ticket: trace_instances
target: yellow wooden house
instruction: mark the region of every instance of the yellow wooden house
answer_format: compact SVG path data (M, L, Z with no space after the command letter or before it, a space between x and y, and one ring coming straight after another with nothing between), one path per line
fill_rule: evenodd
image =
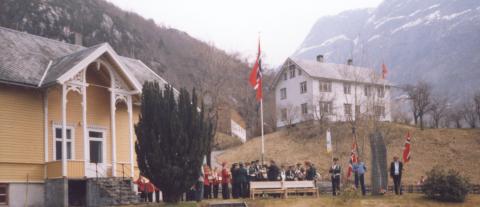
M54 206L114 204L120 200L110 200L93 195L105 189L94 188L88 183L104 178L116 178L130 181L138 176L134 145L136 139L133 126L138 119L142 84L146 81L156 81L162 84L169 84L139 60L119 56L108 43L87 47L66 43L0 27L0 205L21 206ZM112 182L116 179L105 179ZM104 195L109 192L98 193Z

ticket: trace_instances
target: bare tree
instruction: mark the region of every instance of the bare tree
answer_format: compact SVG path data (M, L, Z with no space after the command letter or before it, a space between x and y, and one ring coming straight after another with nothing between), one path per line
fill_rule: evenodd
M475 94L474 99L475 109L477 116L477 117L480 122L480 91L479 91Z
M425 114L428 112L431 102L431 88L430 84L427 83L422 81L418 81L416 85L407 85L404 89L404 90L408 95L412 105L411 106L412 111L415 123L417 125L419 121L420 129L423 130L424 128L424 123L423 119Z
M452 107L447 111L446 116L447 122L448 122L450 126L452 126L456 128L462 128L462 124L463 114L463 110L461 110L457 105L456 107Z
M435 128L439 128L441 120L446 116L447 109L448 105L448 100L447 98L443 98L435 97L434 99L433 97L430 106L430 112L432 120L432 126Z
M463 115L464 119L471 129L476 127L477 115L475 111L475 105L469 101L463 105Z
M294 122L298 119L300 118L300 111L299 106L297 106L290 104L288 104L278 109L278 117L284 122L286 127L288 128L292 127Z

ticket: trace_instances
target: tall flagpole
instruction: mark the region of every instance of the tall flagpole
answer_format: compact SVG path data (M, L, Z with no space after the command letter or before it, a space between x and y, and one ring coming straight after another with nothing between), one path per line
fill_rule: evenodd
M263 96L260 101L261 118L261 156L262 166L264 163L264 156L265 152L264 139L264 129L263 112ZM262 90L262 88L259 89Z

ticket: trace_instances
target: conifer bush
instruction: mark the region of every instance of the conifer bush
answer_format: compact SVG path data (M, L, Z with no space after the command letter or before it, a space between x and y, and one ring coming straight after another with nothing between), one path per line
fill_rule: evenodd
M469 191L470 185L468 179L459 174L460 173L452 169L447 171L437 166L428 172L427 173L427 178L422 186L422 191L426 196L428 198L440 201L447 202L464 202L467 195Z
M194 89L191 95L187 90L181 89L177 97L173 88L167 85L162 91L157 82L146 82L143 87L139 121L135 126L135 132L137 136L137 140L135 144L135 150L137 154L137 160L141 175L151 180L153 184L162 191L164 201L168 203L174 203L178 202L184 193L195 184L201 173L201 167L204 158L209 149L213 135L212 124L206 117L204 111L203 103L199 103Z

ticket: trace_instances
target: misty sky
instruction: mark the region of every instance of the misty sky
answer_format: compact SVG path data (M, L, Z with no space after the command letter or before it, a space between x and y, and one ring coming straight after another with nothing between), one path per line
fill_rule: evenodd
M262 48L264 55L264 62L272 67L279 65L298 48L318 18L328 15L334 15L342 11L351 9L376 7L383 0L252 0L234 1L230 0L107 0L125 10L135 12L146 18L154 19L157 24L175 28L182 30L194 37L213 44L229 53L240 52L242 56L252 59L256 53L257 39L260 32Z

